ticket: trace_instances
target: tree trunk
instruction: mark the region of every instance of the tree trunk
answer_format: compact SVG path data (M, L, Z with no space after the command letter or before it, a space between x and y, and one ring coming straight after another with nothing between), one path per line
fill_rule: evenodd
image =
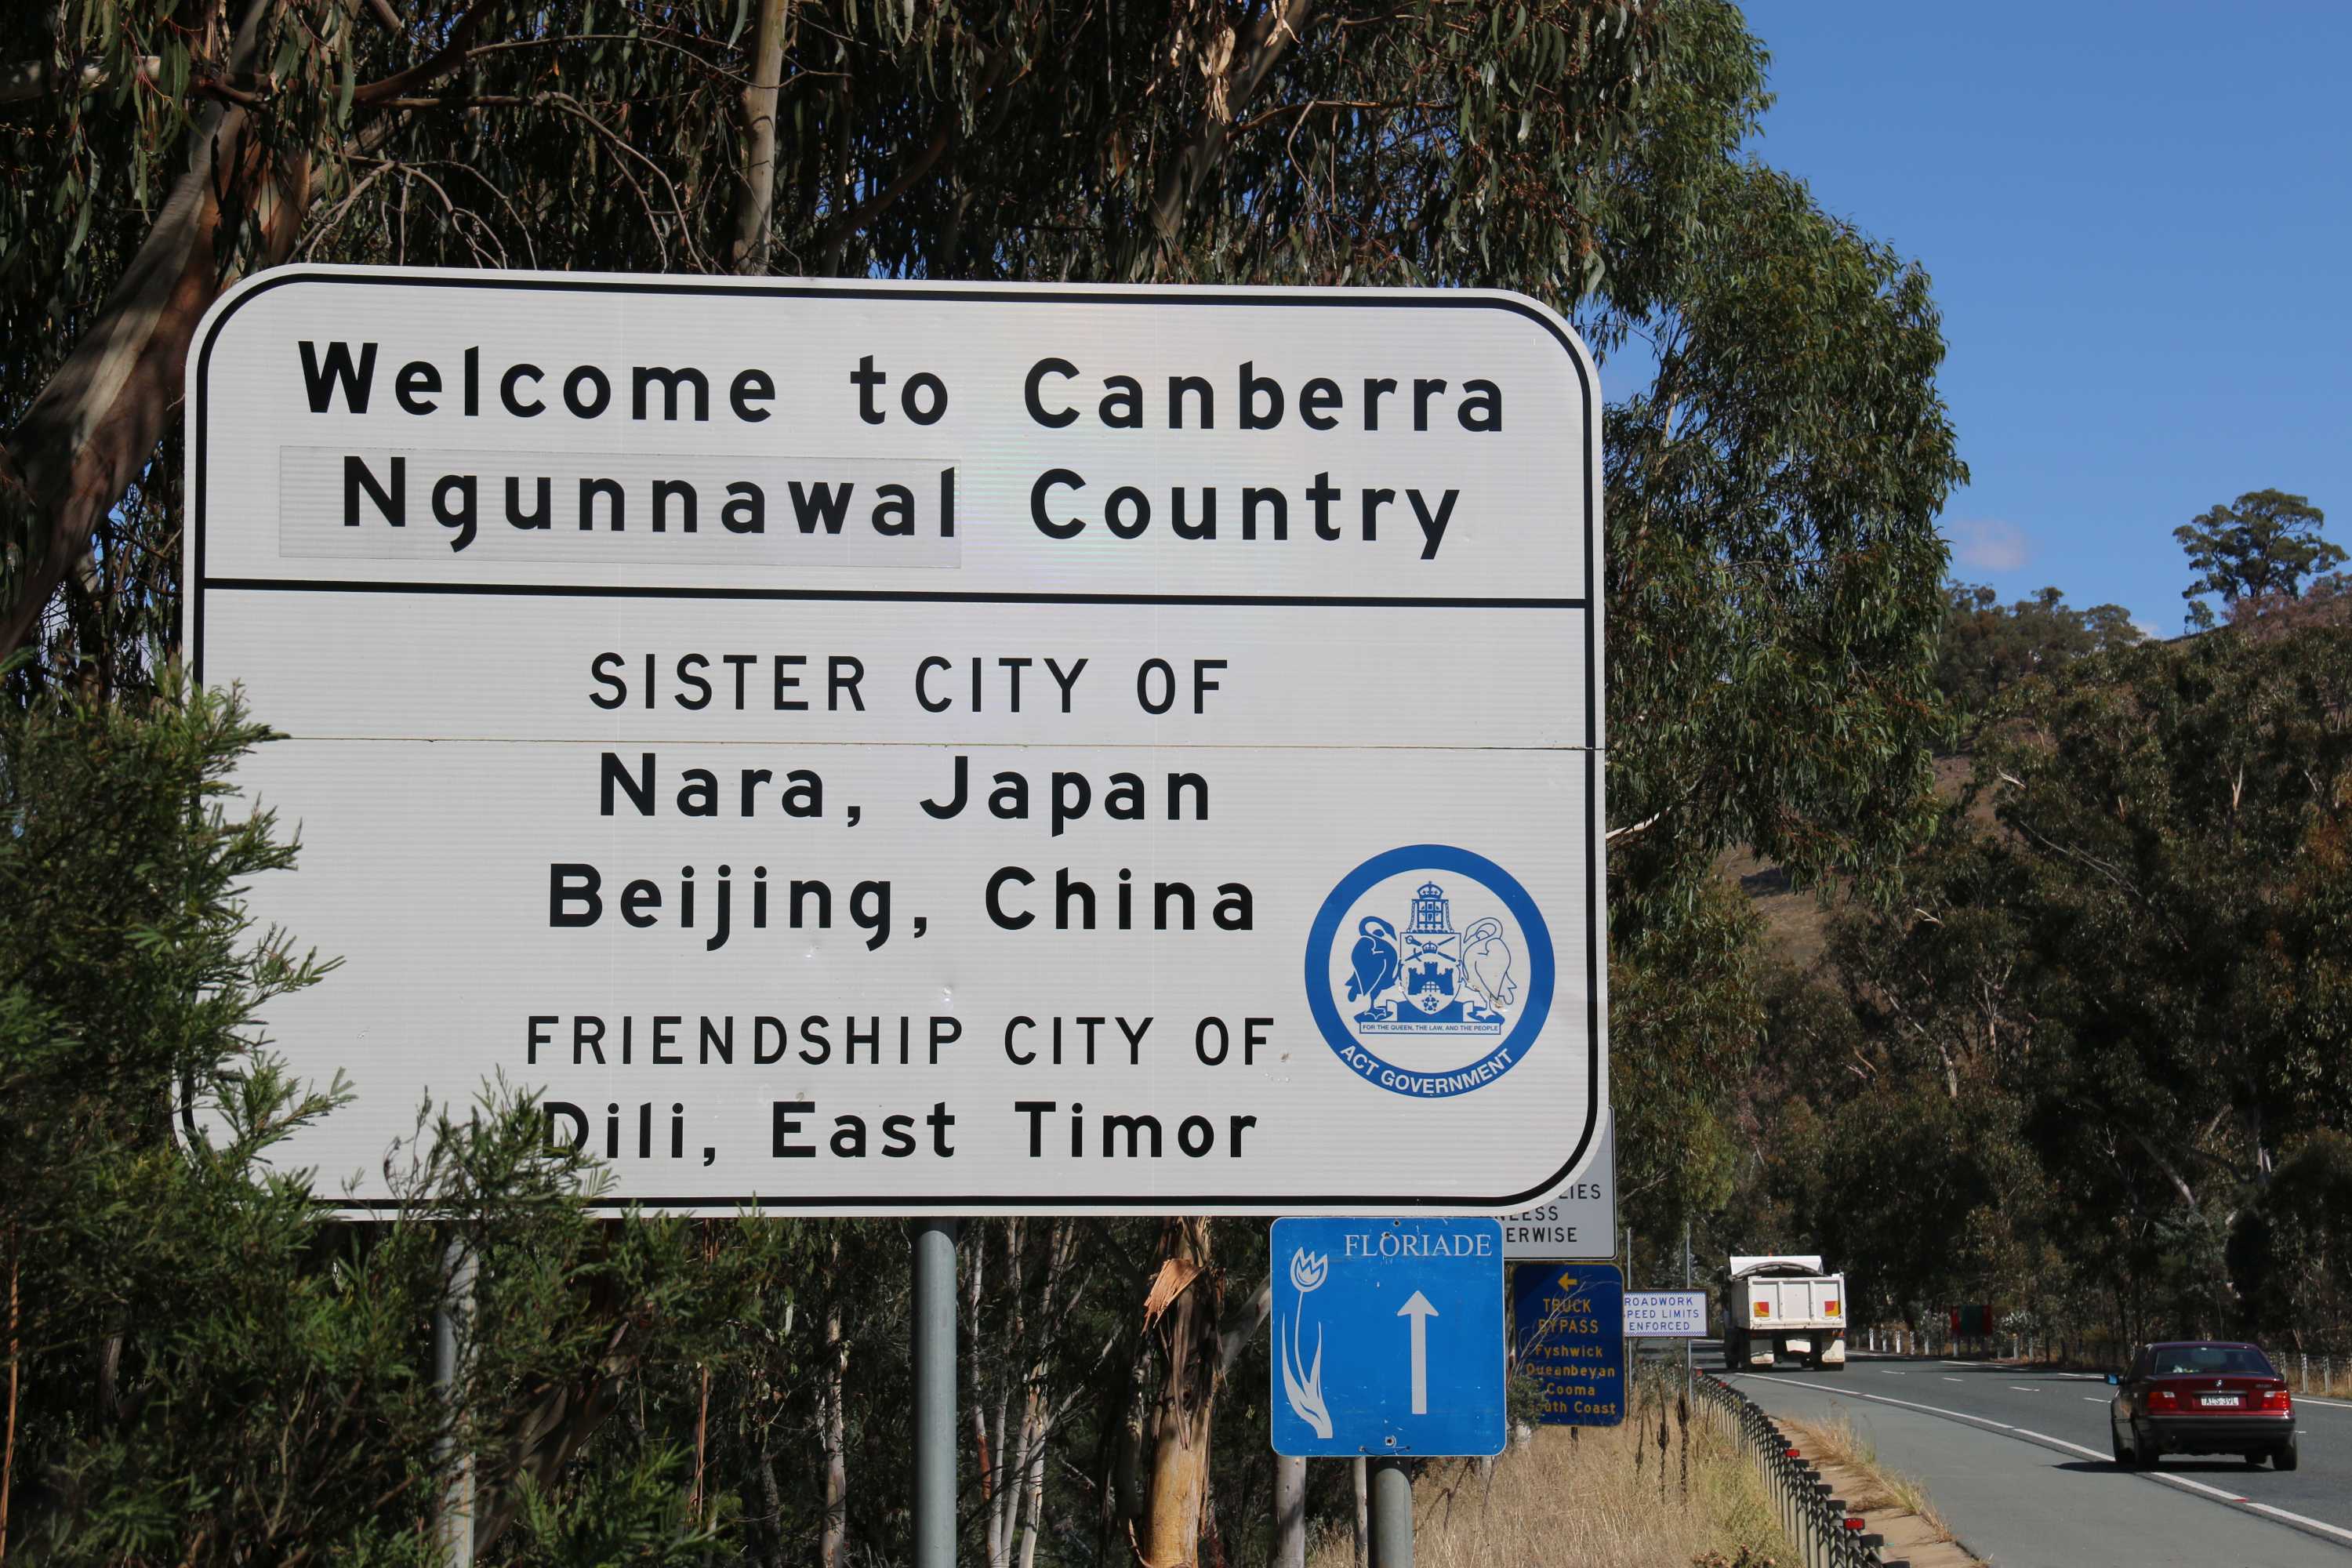
M743 275L762 275L768 272L776 162L776 117L782 75L789 0L761 0L752 47L751 79L740 96L740 110L743 148L740 183L733 210L734 231L727 258L730 269Z
M1220 1330L1223 1281L1213 1264L1210 1226L1204 1217L1171 1218L1163 1228L1160 1271L1145 1302L1145 1324L1160 1349L1164 1374L1147 1424L1152 1443L1149 1500L1137 1554L1144 1568L1197 1568L1200 1535L1208 1487L1214 1402L1222 1358Z
M1366 1568L1369 1562L1369 1480L1368 1461L1360 1456L1350 1462L1353 1501L1353 1561L1356 1568Z
M823 1446L824 1464L824 1513L820 1547L822 1568L845 1568L846 1510L845 1393L848 1353L837 1293L828 1309L826 1322L826 1380L823 1401ZM840 1279L840 1244L837 1230L831 1246L828 1279L836 1282Z

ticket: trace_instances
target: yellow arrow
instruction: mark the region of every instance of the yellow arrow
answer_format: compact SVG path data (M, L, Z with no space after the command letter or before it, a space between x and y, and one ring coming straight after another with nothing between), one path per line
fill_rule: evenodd
M1578 1287L1579 1279L1574 1276L1563 1273L1559 1278L1560 1284L1564 1289L1573 1292Z

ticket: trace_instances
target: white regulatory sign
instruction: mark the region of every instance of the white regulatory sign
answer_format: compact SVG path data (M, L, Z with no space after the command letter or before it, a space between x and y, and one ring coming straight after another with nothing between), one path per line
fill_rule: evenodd
M1604 1115L1595 1152L1580 1173L1541 1203L1502 1217L1505 1257L1512 1260L1560 1260L1607 1259L1614 1257L1617 1237L1613 1149L1613 1121Z
M1623 1334L1630 1338L1685 1337L1700 1339L1707 1334L1707 1300L1705 1291L1626 1292L1623 1298Z
M186 647L204 681L244 686L257 717L284 732L239 777L301 834L300 868L254 887L255 913L346 963L321 985L271 1007L270 1037L304 1079L346 1073L358 1098L286 1149L363 1213L388 1201L382 1157L425 1099L463 1105L496 1076L541 1097L551 1134L610 1163L613 1198L679 1213L1507 1212L1580 1180L1605 1122L1599 392L1589 355L1557 315L1509 293L911 285L286 268L233 289L200 326L189 360Z

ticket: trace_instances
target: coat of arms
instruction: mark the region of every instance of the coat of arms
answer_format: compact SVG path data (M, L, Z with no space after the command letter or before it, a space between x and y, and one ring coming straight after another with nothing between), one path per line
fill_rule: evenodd
M1359 1034L1496 1034L1505 1028L1518 989L1512 973L1515 958L1500 921L1491 917L1475 919L1465 931L1454 929L1450 898L1434 880L1423 882L1412 897L1408 921L1402 930L1378 915L1361 918L1345 989L1349 1002L1363 1004L1351 1019Z

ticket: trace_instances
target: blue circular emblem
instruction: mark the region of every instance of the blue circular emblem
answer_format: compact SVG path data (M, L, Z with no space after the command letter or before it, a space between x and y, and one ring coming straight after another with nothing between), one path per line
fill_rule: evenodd
M1307 936L1305 981L1310 1010L1328 1046L1352 1070L1377 1086L1409 1096L1444 1097L1468 1092L1499 1079L1521 1059L1543 1029L1554 994L1554 952L1548 927L1531 898L1516 879L1490 859L1454 847L1417 844L1378 854L1349 873L1324 900Z

